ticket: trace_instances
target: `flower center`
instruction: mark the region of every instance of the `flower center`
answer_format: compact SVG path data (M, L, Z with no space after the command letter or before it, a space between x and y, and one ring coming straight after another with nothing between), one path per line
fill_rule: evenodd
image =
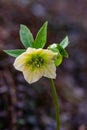
M34 67L40 68L43 64L44 62L44 59L42 57L38 56L36 57L32 57L31 62L28 62Z

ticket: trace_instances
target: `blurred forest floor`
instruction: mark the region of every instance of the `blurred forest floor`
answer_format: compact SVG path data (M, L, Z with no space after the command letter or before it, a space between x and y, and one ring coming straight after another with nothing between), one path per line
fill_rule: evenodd
M67 34L70 40L70 44L67 48L69 55L69 59L64 59L62 64L57 70L57 77L55 81L56 86L59 97L60 107L61 126L61 130L87 130L87 0L82 0L84 1L78 0L77 1L71 0L45 0L47 1L41 0L7 0L9 1L4 0L0 0L0 125L0 130L56 130L56 126L54 106L53 107L51 92L48 80L43 78L35 84L29 85L24 79L22 74L16 70L15 70L13 66L14 58L7 55L1 51L3 49L14 49L23 48L19 38L19 32L20 24L24 24L28 26L35 37L38 30L45 21L49 21L48 28L48 33L47 46L54 42L59 43Z

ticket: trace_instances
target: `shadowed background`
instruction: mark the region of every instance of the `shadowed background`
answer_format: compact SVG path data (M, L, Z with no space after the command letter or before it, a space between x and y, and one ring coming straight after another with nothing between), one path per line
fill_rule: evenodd
M59 43L67 34L69 37L70 43L67 49L69 55L69 59L64 59L62 65L59 66L57 70L57 77L55 81L56 86L59 97L60 107L61 130L87 130L87 0L46 0L0 0L0 50L5 49L13 49L24 48L20 41L19 36L19 32L20 24L24 24L29 27L35 38L35 36L38 30L46 20L49 22L48 27L48 35L46 47L54 42ZM55 112L54 107L52 101L52 97L48 79L44 78L40 79L39 81L34 84L30 85L24 80L22 73L15 70L13 66L14 58L11 57L0 51L0 130L56 130Z

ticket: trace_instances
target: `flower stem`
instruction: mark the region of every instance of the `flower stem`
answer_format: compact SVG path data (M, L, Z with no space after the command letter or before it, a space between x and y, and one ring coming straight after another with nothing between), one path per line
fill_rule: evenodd
M49 79L51 87L53 98L54 105L55 109L56 117L57 129L55 130L60 130L60 120L59 107L58 97L57 94L54 82L52 79Z

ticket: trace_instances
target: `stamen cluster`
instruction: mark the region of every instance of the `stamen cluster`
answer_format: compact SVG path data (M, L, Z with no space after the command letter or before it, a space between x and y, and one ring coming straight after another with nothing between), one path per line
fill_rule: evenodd
M34 67L39 68L43 65L44 61L43 57L37 56L36 57L32 57L30 61L29 60L29 64L33 66Z

